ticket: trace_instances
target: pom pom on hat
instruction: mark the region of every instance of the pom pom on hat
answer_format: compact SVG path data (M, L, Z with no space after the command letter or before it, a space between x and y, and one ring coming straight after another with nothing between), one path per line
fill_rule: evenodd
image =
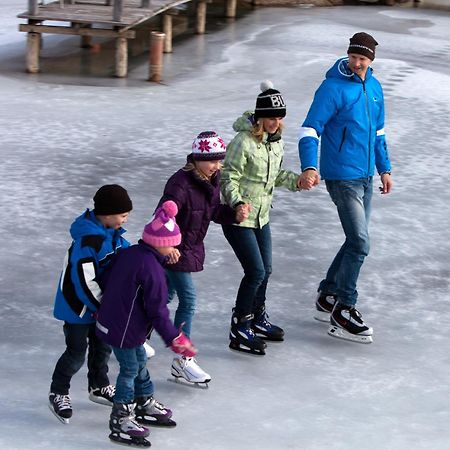
M274 89L273 83L269 80L263 80L260 85L261 92L257 98L254 116L256 120L259 118L263 118L286 117L286 105L283 98L278 90Z
M261 82L260 87L261 92L264 92L270 89L273 89L274 87L273 83L269 80L265 80Z
M181 232L176 222L175 217L178 212L177 204L173 201L170 200L163 203L156 211L152 219L144 228L142 236L143 241L154 247L170 247L179 245L181 241Z
M224 160L226 153L226 145L222 138L214 131L204 131L199 134L194 141L192 145L192 152L191 154L193 159L199 161L209 161Z

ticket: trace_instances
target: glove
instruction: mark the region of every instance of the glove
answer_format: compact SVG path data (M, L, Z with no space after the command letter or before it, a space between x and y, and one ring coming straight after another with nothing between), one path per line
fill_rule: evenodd
M172 341L171 348L174 352L183 356L188 357L192 357L196 355L197 351L188 337L181 331L180 334Z

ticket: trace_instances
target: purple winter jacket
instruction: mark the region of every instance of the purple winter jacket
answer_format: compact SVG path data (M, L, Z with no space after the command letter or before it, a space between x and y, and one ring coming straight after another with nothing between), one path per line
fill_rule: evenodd
M197 272L202 271L205 258L204 240L211 221L221 224L231 224L236 223L235 218L236 214L235 210L227 205L220 205L220 171L216 173L210 182L203 180L196 175L195 171L186 171L180 169L168 179L158 207L165 201L172 200L177 204L179 212L176 216L176 222L180 228L182 237L181 244L177 247L181 254L179 261L175 264L168 266L169 270L187 272Z
M102 340L114 347L125 348L131 348L142 345L153 328L157 331L168 347L179 333L169 317L169 311L167 305L168 294L165 273L163 265L165 258L140 239L139 243L121 251L110 263L101 279L101 284L104 289L101 304L98 312L96 333Z

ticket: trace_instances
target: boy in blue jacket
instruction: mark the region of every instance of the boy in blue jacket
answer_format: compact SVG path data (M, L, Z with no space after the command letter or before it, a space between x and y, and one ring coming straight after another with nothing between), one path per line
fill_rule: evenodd
M181 243L180 229L174 220L178 210L176 203L172 201L166 201L156 210L154 218L145 226L141 241L118 254L100 281L105 285L97 322L97 335L112 347L120 367L109 425L111 432L109 436L111 440L120 443L147 447L151 444L145 439L149 434L149 430L140 424L175 426L175 422L171 419L172 411L154 399L154 388L146 365L147 357L143 344L153 328L158 332L165 342L174 352L187 357L195 357L196 351L189 339L172 324L167 305L168 294L164 266L166 262L174 264L179 260L180 253L175 247Z
M70 233L73 240L66 256L57 291L54 308L54 317L65 322L63 328L65 337L66 349L59 359L53 373L49 397L49 408L64 423L68 423L73 413L69 393L71 379L84 363L86 353L88 349L88 381L89 397L92 401L102 404L111 405L115 387L109 384L107 364L111 353L111 348L95 335L95 318L101 299L101 291L98 281L100 275L113 256L120 250L130 245L122 236L125 231L122 226L127 220L132 204L127 192L123 187L114 184L102 186L94 196L94 210L88 209L71 224Z

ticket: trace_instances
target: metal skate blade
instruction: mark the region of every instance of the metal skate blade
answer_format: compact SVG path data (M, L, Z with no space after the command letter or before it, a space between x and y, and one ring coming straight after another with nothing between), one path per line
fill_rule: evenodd
M93 402L94 403L100 404L106 406L112 407L114 403L110 402L102 397L100 397L89 394L89 400Z
M135 438L127 437L129 438L124 438L117 434L110 433L109 438L113 443L124 446L128 447L147 448L151 446L151 442L146 439L142 437L143 438Z
M69 424L69 420L68 418L64 418L58 415L54 410L53 406L49 403L48 402L48 406L50 410L59 421L65 424Z
M354 335L348 332L342 328L334 325L331 325L328 330L328 334L333 337L340 339L345 340L352 342L364 344L369 344L373 342L372 336Z
M173 378L167 378L167 382L168 381L185 386L198 389L202 389L204 390L209 388L209 384L210 380L206 381L202 383L196 382L190 382L185 379L182 377L177 377L173 375L172 374Z
M257 357L265 355L265 351L264 350L256 351L242 344L235 346L230 343L229 348L234 352L242 354L243 353L247 354L251 356Z
M318 321L324 323L330 323L330 313L329 313L316 310L314 312L313 318Z

